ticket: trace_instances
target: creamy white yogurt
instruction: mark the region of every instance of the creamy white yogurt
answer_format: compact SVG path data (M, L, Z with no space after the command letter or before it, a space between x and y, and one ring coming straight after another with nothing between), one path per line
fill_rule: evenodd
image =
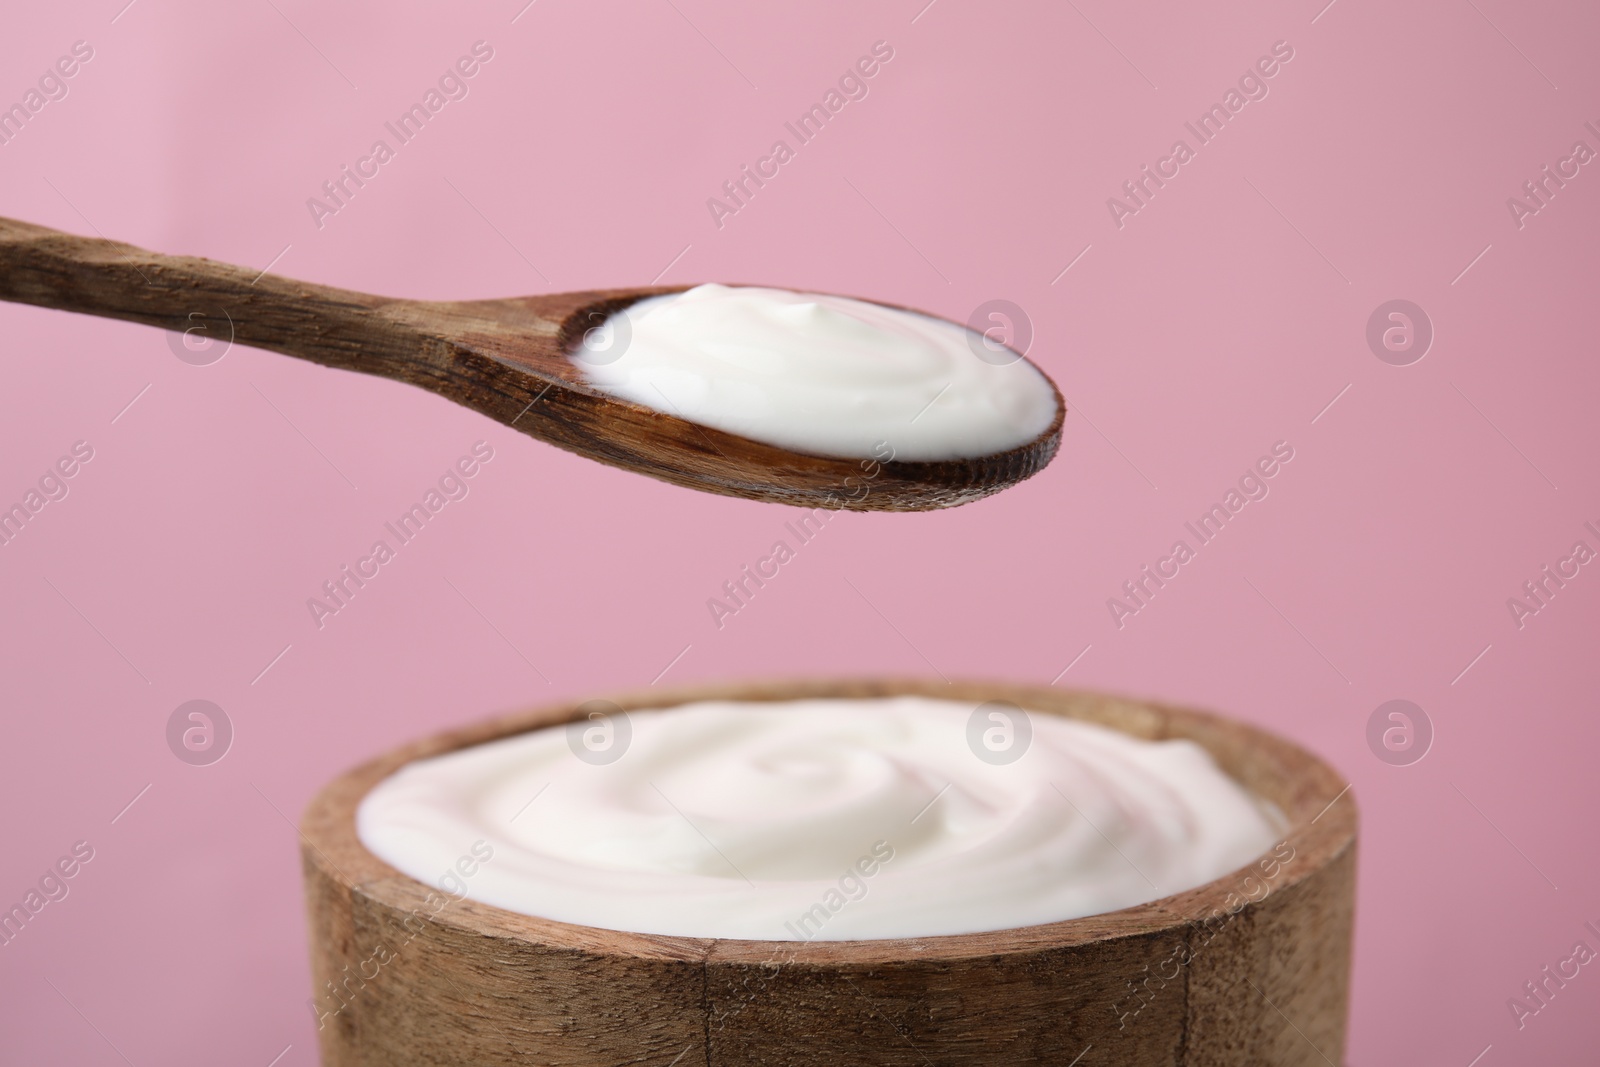
M1014 707L901 698L760 703L705 702L531 732L407 765L373 789L358 808L358 837L371 852L411 877L507 910L588 926L656 934L756 940L838 940L941 935L1012 928L1112 911L1207 883L1256 859L1278 839L1280 817L1220 771L1204 749L1186 740L1149 742L1096 725L1039 713L1020 723ZM471 866L470 878L441 875Z
M725 431L805 453L848 458L882 458L885 442L897 459L927 461L979 457L1027 444L1049 427L1059 408L1053 386L1036 367L1006 351L996 340L949 322L848 298L767 288L708 285L639 302L593 330L572 358L590 383L604 393Z

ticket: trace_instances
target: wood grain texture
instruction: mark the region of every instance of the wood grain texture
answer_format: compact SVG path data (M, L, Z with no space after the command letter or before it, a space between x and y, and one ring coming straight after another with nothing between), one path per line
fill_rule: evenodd
M1252 727L1193 711L1093 694L980 682L947 684L920 680L818 680L709 686L612 698L626 711L706 699L771 700L911 694L973 702L1008 700L1031 711L1097 722L1147 739L1187 737L1206 747L1228 773L1282 810L1289 824L1282 843L1263 860L1199 888L1117 912L1057 923L981 934L869 941L770 942L689 938L614 932L514 914L467 899L440 907L440 895L369 854L355 836L354 810L367 791L406 762L581 717L577 702L514 715L419 741L380 757L336 779L317 796L302 819L303 854L323 1063L329 1067L534 1064L579 1067L634 1065L731 1067L1060 1065L1138 1067L1324 1067L1342 1062L1350 962L1357 814L1345 783L1329 767L1296 746Z
M429 390L531 436L606 464L706 492L825 509L907 511L958 506L997 492L1041 471L1058 451L1065 407L1057 391L1057 418L1037 439L1011 450L969 460L883 463L809 455L724 432L606 395L589 386L569 356L588 329L638 300L688 287L615 289L463 302L434 302L388 298L312 284L200 258L163 255L113 241L80 237L0 217L0 299L115 318L178 331L203 323L215 336L345 370L385 377Z

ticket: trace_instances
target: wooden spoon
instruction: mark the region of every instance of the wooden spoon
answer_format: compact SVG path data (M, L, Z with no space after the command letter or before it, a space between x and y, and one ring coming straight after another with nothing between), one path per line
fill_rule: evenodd
M394 299L327 287L194 257L163 255L109 240L80 237L0 217L0 299L121 319L176 331L204 328L208 335L338 368L390 378L428 389L514 429L594 460L698 490L800 506L856 510L925 510L961 505L1011 486L1043 469L1058 449L1065 408L1058 395L1055 421L1035 440L1011 450L973 459L931 462L853 460L816 456L748 439L605 395L590 386L569 356L588 330L637 300L688 287L644 287L457 302Z

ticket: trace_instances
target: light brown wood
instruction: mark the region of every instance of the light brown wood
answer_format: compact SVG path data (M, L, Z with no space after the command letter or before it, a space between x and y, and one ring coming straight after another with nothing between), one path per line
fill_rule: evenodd
M1253 727L1193 711L1093 694L992 683L944 683L916 680L827 680L720 685L613 697L624 711L705 699L773 700L915 694L966 701L1007 700L1031 711L1094 721L1145 738L1189 737L1207 748L1231 776L1283 810L1289 823L1283 842L1261 861L1200 888L1121 911L1064 922L974 935L869 941L757 942L618 933L514 914L467 899L439 908L440 895L367 853L356 837L353 811L369 789L407 762L583 716L575 703L514 715L406 745L337 778L314 799L301 823L319 1033L325 1067L530 1064L605 1067L624 1065L747 1067L870 1065L1198 1067L1325 1067L1342 1063L1349 977L1357 816L1353 799L1337 773L1298 747Z
M688 287L614 289L462 302L433 302L387 298L308 283L200 258L162 255L117 242L76 236L0 217L0 299L115 318L181 331L202 322L215 336L341 369L380 376L425 388L533 437L603 463L702 491L801 506L851 510L929 510L968 503L1013 485L1043 469L1058 449L1065 408L1057 392L1057 418L1038 438L1013 450L973 459L932 462L850 460L805 454L741 437L604 395L588 385L569 356L588 330L639 299Z

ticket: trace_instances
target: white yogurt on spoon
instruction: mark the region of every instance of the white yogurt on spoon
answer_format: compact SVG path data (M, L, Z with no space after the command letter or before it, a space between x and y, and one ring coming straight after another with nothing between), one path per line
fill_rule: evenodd
M370 851L404 873L432 885L472 854L470 880L451 874L442 887L507 910L593 927L658 934L756 940L839 940L942 935L1013 928L1108 912L1199 886L1253 861L1279 840L1279 817L1221 771L1203 748L1187 740L1147 741L1101 726L1042 713L1028 716L1032 737L1012 763L983 757L1005 718L973 724L973 705L915 697L763 703L707 702L628 714L627 724L581 723L577 730L609 728L622 754L605 764L582 759L564 727L534 731L407 765L374 788L358 807L357 834Z
M992 338L946 321L848 298L776 289L705 284L683 292L640 301L592 331L573 357L591 385L603 393L721 430L801 452L843 458L882 458L885 441L896 459L924 461L972 458L1005 451L1031 442L1049 427L1059 407L1050 381L1027 360L1011 358Z

